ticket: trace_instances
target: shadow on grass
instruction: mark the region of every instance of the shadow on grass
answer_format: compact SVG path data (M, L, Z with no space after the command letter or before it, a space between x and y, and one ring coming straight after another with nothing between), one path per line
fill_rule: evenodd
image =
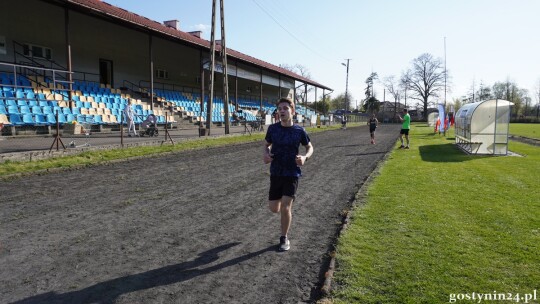
M459 149L456 145L451 143L440 145L430 145L420 146L419 149L422 160L432 162L460 162L473 160L487 157L489 156L475 155L469 155Z

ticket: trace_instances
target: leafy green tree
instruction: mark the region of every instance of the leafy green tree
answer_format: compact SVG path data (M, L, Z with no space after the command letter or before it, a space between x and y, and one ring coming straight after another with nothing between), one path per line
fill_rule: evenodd
M329 96L325 96L325 97L320 99L315 103L310 103L308 104L311 108L315 110L319 113L321 113L325 115L330 111L330 100L331 100Z
M337 110L341 109L345 110L343 106L346 102L345 95L345 93L341 93L343 94L340 94L334 98L330 100L330 110ZM352 96L349 92L348 95L348 100L352 100Z
M370 113L371 114L379 112L381 103L376 97L372 96L371 95L364 103L363 108L366 113Z
M367 101L370 97L374 96L373 87L374 81L378 79L378 75L376 72L372 72L369 77L365 80L366 85L367 85L365 89L365 97L366 95L365 101Z

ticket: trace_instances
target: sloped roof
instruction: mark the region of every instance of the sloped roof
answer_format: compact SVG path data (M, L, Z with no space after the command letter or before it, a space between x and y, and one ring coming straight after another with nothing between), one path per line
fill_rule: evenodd
M159 33L177 39L194 46L198 46L210 50L210 41L197 37L185 32L168 27L161 23L128 11L100 0L63 0L75 6L85 8L90 10L97 14L103 15L117 20L120 22L126 22L139 27L145 28L151 31ZM227 47L227 54L233 58L245 62L250 63L263 68L289 77L302 82L321 88L331 90L330 88L297 74L264 61L231 49ZM216 44L216 50L218 53L221 49L221 46Z

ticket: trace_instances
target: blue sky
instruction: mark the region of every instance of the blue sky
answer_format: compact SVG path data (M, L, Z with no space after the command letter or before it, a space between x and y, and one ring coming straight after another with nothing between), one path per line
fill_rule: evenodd
M312 79L334 89L333 97L345 92L346 68L340 64L350 57L349 90L353 97L352 106L364 98L365 80L372 71L378 73L380 79L393 75L398 77L411 66L411 61L425 52L444 60L446 39L446 62L450 77L447 100L466 95L475 83L477 90L481 83L490 87L494 82L510 80L528 90L534 104L538 102L535 92L540 84L540 0L380 0L376 1L354 0L323 1L319 0L225 0L226 39L228 47L274 64L303 65L310 72ZM210 39L211 0L184 1L174 0L135 1L131 0L105 0L109 3L159 22L175 19L180 20L180 29L184 31L203 30L203 38ZM376 95L380 100L383 96L383 86L379 81L375 85Z

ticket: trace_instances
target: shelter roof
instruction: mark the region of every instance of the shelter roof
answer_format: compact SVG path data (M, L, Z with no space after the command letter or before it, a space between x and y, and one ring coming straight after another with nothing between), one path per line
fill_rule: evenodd
M211 42L188 33L167 26L159 22L147 18L100 0L64 0L77 7L84 8L91 11L96 14L101 15L107 18L112 18L118 22L131 24L135 26L149 30L153 32L174 38L191 45L201 47L210 51ZM307 78L280 67L232 49L227 47L227 54L233 58L286 76L307 84L332 91L332 89ZM221 46L216 43L216 52L221 52Z

